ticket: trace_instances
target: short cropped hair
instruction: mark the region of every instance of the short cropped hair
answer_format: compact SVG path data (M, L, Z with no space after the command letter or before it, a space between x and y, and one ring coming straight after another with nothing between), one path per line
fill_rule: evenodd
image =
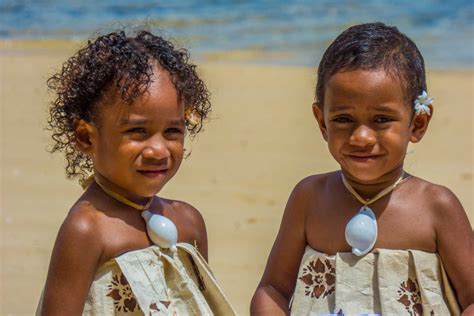
M395 27L386 25L380 22L352 26L340 34L330 45L325 52L319 64L316 91L316 101L323 107L326 83L331 76L338 72L358 70L384 70L391 76L400 80L405 93L405 98L408 105L413 105L418 95L427 90L426 83L424 61L422 55L413 41Z

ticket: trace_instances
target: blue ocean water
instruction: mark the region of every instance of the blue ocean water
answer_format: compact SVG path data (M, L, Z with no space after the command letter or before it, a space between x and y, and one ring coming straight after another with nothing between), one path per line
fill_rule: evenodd
M346 0L280 0L226 1L213 0L163 1L139 0L130 1L120 0L70 0L56 1L50 0L24 1L0 0L0 39L20 38L25 39L36 38L85 39L98 32L103 33L124 26L140 26L146 22L151 30L173 38L192 51L193 56L225 51L255 51L276 56L271 62L302 65L315 65L330 42L347 27L357 23L380 21L396 26L415 41L424 55L428 68L474 68L474 0L468 0L385 0L350 1Z

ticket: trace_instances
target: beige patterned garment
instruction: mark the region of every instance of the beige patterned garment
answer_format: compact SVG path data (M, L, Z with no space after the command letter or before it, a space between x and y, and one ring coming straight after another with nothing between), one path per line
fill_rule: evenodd
M229 315L236 315L211 272L208 265L194 247L186 243L180 243L176 245L178 250L175 256L168 250L162 250L157 246L153 246L140 250L128 252L103 264L96 272L84 309L83 315L97 316L120 315ZM41 302L36 314L40 315Z
M317 251L307 246L301 262L291 307L291 313L298 316L303 315L339 314L350 315L370 314L393 315L460 315L460 310L454 294L440 260L437 254L414 250L398 250L378 249L360 258L348 252L340 253L331 256Z

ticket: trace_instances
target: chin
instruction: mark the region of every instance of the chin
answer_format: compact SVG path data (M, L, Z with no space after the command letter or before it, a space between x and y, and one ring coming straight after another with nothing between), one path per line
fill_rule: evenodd
M136 186L131 190L129 192L139 197L148 198L155 196L162 188L162 186L159 187L155 186L153 187L141 185L140 186Z
M168 178L154 179L144 178L146 179L140 179L139 184L135 188L137 194L144 197L151 197L155 195L162 190L169 180Z
M368 172L363 170L353 170L349 171L349 170L342 167L341 168L342 170L352 178L358 182L362 183L363 184L371 184L373 183L383 175L381 174L376 174L372 172Z
M155 189L143 190L139 195L144 197L148 197L148 198L152 197L156 195L161 191L162 187L161 187L157 189Z

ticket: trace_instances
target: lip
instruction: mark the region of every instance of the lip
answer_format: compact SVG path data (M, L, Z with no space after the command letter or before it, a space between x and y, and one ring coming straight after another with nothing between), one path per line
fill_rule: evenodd
M367 162L372 161L377 159L382 156L381 155L365 154L347 154L346 156L350 158L351 160L361 162Z
M157 169L155 170L138 170L139 173L149 178L155 178L164 177L166 174L168 170L169 169Z

